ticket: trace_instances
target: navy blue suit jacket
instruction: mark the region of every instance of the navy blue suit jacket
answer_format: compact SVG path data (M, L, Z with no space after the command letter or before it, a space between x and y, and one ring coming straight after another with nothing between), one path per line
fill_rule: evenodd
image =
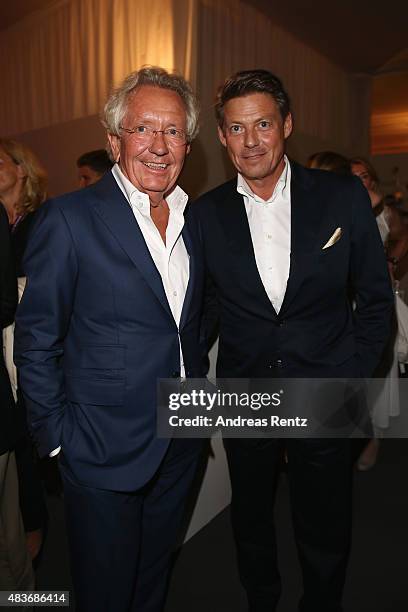
M243 197L236 191L236 178L205 194L191 206L191 214L198 223L205 254L208 282L204 327L210 337L218 319L220 335L217 368L217 375L221 377L350 377L371 376L380 359L386 341L389 335L393 298L383 247L366 191L358 179L338 176L328 171L308 170L291 161L291 251L289 279L282 307L277 314L267 296L258 272ZM341 237L332 247L322 249L337 228L341 228ZM355 298L356 308L353 312L351 298Z
M41 454L46 455L61 444L65 464L79 481L90 486L121 491L135 490L145 484L156 471L169 444L168 440L156 438L156 380L180 376L178 330L167 301L162 282L130 207L112 175L108 173L97 184L50 201L40 209L28 244L24 263L28 281L17 315L15 351L23 391L26 398L31 426ZM183 237L190 259L190 277L180 323L180 335L187 376L202 376L202 370L199 346L199 323L201 311L203 269L193 221L183 228Z

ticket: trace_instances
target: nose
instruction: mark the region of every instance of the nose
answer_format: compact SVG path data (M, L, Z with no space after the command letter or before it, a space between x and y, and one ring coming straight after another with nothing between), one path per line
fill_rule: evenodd
M255 147L259 145L259 139L258 134L255 128L253 127L249 127L245 130L244 139L244 145L247 147L251 148Z
M149 147L149 151L157 155L163 156L168 153L168 147L164 135L162 131L157 131L153 133L153 137Z

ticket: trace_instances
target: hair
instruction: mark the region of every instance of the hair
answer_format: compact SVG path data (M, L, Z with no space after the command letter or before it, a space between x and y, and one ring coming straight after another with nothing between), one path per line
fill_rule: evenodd
M378 186L379 182L379 178L377 173L375 169L371 163L366 159L362 157L355 157L350 160L350 165L358 164L363 165L365 169L376 186Z
M255 70L250 70L240 71L229 77L225 81L219 88L216 95L215 108L215 113L218 124L222 129L224 121L224 108L226 103L231 99L248 95L254 93L265 93L271 95L275 101L278 107L283 120L285 120L290 111L290 99L280 79L269 71L262 69Z
M171 74L161 67L151 66L145 66L139 70L131 73L125 79L118 88L113 90L104 107L102 122L109 133L120 137L120 127L126 112L130 96L139 88L145 85L166 89L176 92L182 100L186 109L187 139L189 143L195 138L198 133L199 104L190 84L180 75L176 74Z
M104 149L99 149L84 153L78 158L76 163L78 168L85 166L89 167L94 171L101 175L102 175L109 171L113 164L106 150Z
M47 176L46 172L33 152L23 144L13 140L0 138L0 146L16 165L23 165L26 174L20 199L17 205L17 212L23 215L27 213L34 212L45 200L47 196L46 190L47 188Z
M331 151L324 151L315 153L309 157L306 166L313 169L318 169L335 172L336 174L347 175L351 174L351 170L350 161L342 155Z

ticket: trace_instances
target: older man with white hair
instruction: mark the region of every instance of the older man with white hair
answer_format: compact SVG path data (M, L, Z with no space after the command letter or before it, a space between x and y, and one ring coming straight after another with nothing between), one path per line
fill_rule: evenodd
M187 196L176 184L197 129L198 106L190 86L183 78L159 68L147 67L129 75L105 104L104 120L115 165L97 184L46 203L39 214L26 254L27 286L17 318L16 354L32 429L42 455L60 454L77 612L158 612L163 609L170 557L200 450L199 440L170 440L156 438L156 381L160 378L202 376L199 346L199 323L203 282L195 228L183 225Z

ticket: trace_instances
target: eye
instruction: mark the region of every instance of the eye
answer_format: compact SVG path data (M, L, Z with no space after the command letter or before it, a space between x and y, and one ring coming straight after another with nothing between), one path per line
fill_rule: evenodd
M239 125L231 125L229 128L229 132L233 135L237 135L243 133L243 127Z
M271 128L271 122L266 120L263 120L259 122L259 128L266 130Z
M143 125L140 125L135 127L134 132L137 134L146 134L149 132L149 128L148 127Z
M169 135L169 136L177 138L181 136L181 131L175 128L169 128L165 130L165 134Z

